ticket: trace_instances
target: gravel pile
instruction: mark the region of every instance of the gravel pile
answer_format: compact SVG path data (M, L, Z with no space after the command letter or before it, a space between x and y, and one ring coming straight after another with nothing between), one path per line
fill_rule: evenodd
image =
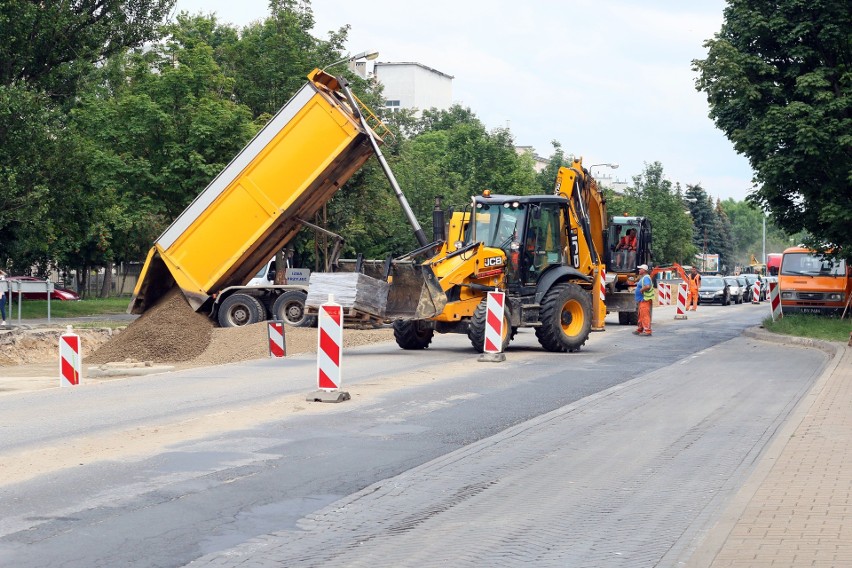
M155 305L113 338L88 356L87 363L98 364L127 360L150 361L158 363L177 363L189 361L197 357L207 349L212 339L213 322L205 316L193 311L178 288L174 288Z
M230 363L268 357L267 322L234 328L217 328L206 316L193 311L178 289L174 289L157 304L85 359L86 363L97 365L112 362L133 361L175 364L181 367L206 366ZM285 333L287 355L315 352L317 347L317 330L313 328L294 328L286 325ZM393 340L393 329L348 329L344 330L344 348Z

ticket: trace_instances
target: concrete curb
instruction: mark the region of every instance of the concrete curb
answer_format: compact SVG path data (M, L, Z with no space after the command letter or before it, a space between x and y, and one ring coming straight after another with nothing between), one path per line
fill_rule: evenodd
M746 508L772 469L791 438L811 409L837 368L845 347L843 343L826 341L772 333L758 326L743 330L744 336L763 341L785 345L818 349L824 351L829 357L824 368L810 390L795 407L776 433L774 438L760 456L754 470L726 507L717 523L709 530L694 552L684 564L687 568L706 568L711 565L716 557L723 548L731 532L741 517Z

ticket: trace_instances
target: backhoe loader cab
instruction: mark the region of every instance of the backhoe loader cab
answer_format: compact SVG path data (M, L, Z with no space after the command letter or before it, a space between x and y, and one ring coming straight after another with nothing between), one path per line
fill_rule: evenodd
M607 272L613 274L627 274L638 275L637 265L651 263L651 227L650 220L644 217L615 216L612 219L608 229L606 253L606 260Z

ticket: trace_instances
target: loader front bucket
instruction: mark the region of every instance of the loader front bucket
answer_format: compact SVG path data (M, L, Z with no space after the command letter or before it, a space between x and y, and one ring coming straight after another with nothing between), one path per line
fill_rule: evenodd
M387 280L390 285L384 318L390 320L428 319L442 313L447 303L447 298L430 266L408 261L392 261ZM384 281L387 265L385 261L375 260L363 260L361 270L365 275ZM340 260L338 270L342 272L350 272L355 270L355 261Z

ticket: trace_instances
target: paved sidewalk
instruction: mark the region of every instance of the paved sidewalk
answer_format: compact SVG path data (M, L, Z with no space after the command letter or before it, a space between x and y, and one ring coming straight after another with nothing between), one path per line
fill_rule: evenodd
M822 343L824 349L837 352L810 393L802 401L761 460L751 478L737 495L722 519L688 563L694 567L852 567L852 347ZM776 341L763 332L754 332L756 338ZM808 340L793 340L781 340L808 345Z

